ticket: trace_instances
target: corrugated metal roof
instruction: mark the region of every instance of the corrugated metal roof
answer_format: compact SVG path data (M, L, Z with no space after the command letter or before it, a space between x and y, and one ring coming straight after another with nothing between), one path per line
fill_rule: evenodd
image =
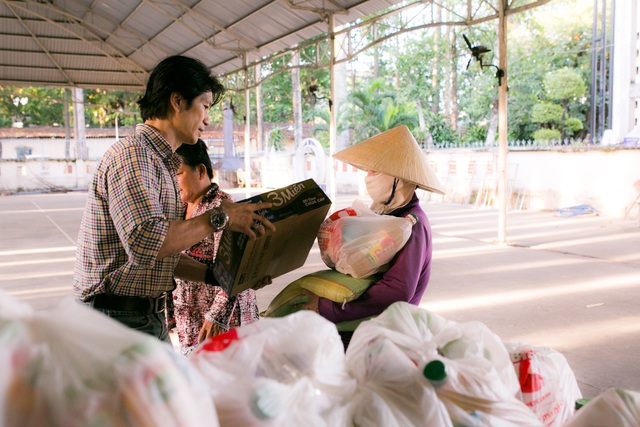
M169 55L182 54L199 58L217 74L232 72L242 66L242 53L246 52L250 61L291 47L303 41L327 32L326 13L334 12L335 25L343 25L402 2L398 0L113 0L106 1L84 0L36 0L18 1L0 0L0 84L19 85L53 85L57 86L142 88L149 73L159 61Z

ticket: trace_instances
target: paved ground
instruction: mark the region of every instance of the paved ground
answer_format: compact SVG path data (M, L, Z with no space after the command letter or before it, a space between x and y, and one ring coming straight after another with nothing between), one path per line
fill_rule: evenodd
M421 306L456 321L480 320L505 340L552 347L565 355L578 380L584 395L591 398L611 386L640 391L640 233L638 222L597 216L557 217L554 212L514 212L508 214L507 245L494 244L497 234L497 211L490 209L476 209L425 202L424 207L431 221L434 233L434 262L432 279ZM0 197L0 288L40 309L52 306L70 294L75 253L75 241L87 193L74 192L62 194L37 194ZM275 279L274 284L258 291L260 309L264 309L282 287L304 274L326 268L314 246L304 267ZM336 201L337 209L349 205L355 196L339 195ZM244 193L236 193L236 199L244 198Z

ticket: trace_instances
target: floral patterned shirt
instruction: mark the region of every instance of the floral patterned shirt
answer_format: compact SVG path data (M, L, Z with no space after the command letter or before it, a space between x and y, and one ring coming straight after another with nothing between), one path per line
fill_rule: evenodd
M195 282L176 279L177 286L173 293L173 308L170 307L169 313L173 312L173 316L182 354L188 356L198 343L198 335L204 323L205 319L213 323L222 331L227 331L257 321L259 317L256 295L253 289L246 290L233 297L229 297L221 288L200 282ZM217 252L222 232L217 232L212 234L182 253L202 262L212 266ZM220 190L217 184L213 184L189 218L200 215L209 210L219 206L226 199L231 199L230 195Z

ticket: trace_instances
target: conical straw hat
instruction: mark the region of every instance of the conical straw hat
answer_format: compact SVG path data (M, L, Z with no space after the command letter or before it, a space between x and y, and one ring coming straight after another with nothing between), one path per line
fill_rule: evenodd
M363 170L379 172L414 184L427 191L444 194L443 188L428 162L426 155L420 148L407 126L401 125L347 148L333 155L333 157Z

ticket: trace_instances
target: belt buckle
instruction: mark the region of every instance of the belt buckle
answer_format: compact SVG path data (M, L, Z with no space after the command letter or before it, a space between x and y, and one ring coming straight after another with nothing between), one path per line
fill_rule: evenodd
M167 294L163 293L160 297L153 299L153 305L154 313L160 313L164 311L166 302Z

